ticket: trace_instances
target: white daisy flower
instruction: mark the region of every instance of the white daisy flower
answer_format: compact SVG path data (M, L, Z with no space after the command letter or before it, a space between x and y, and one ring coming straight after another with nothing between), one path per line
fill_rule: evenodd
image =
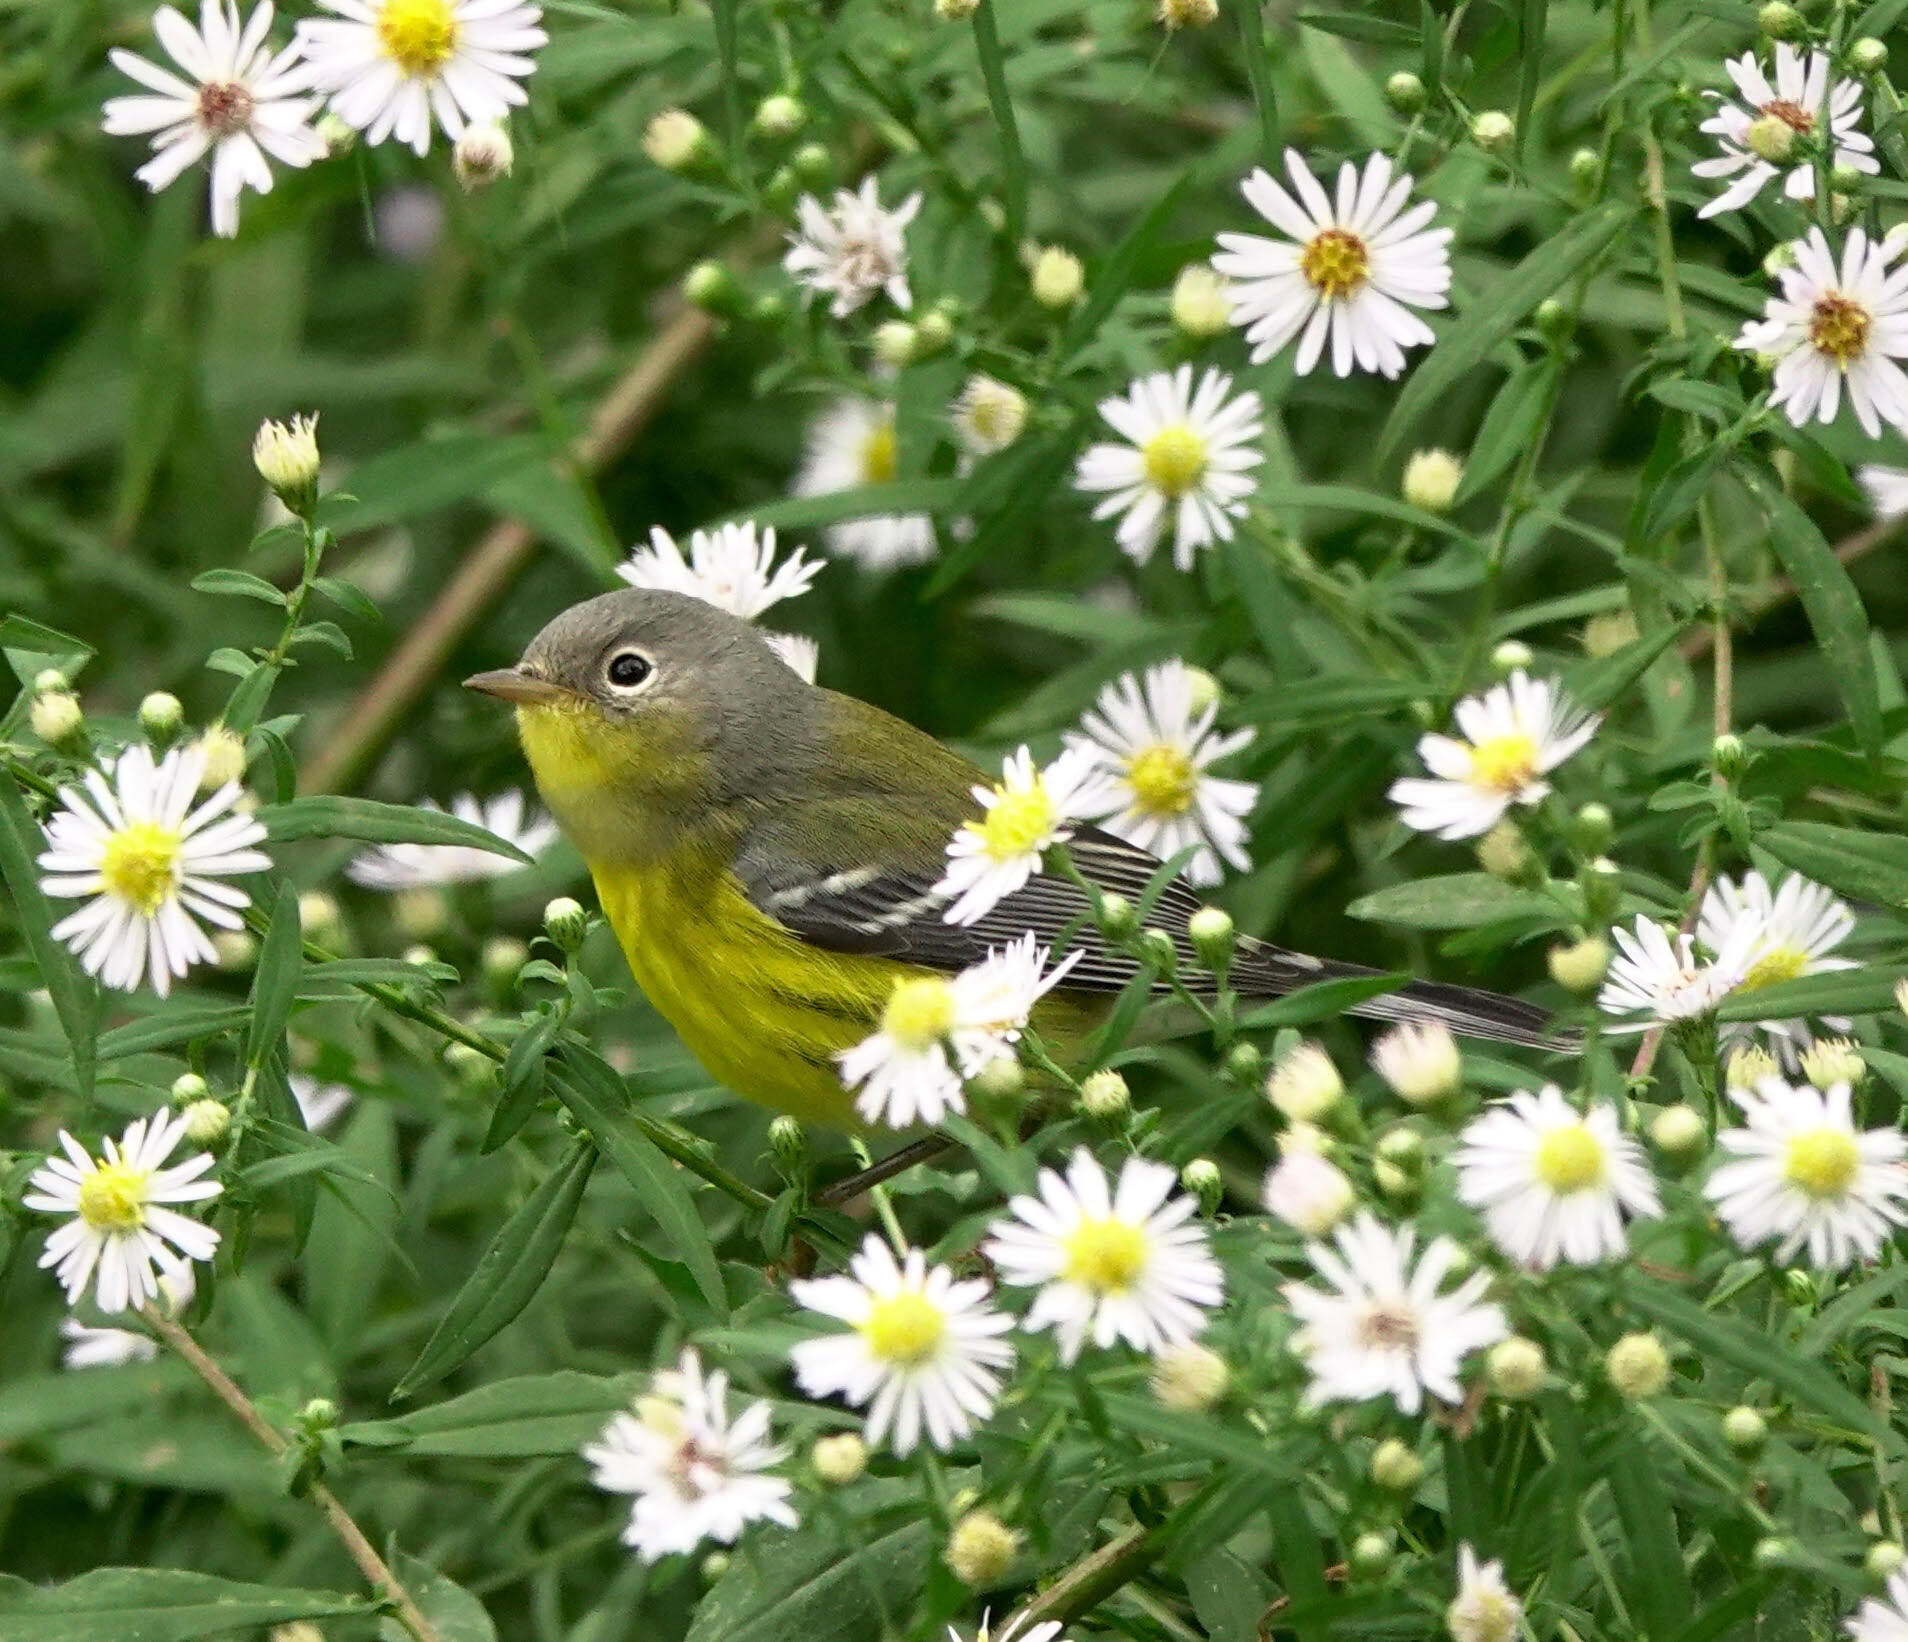
M1361 174L1349 161L1340 166L1335 201L1328 196L1295 150L1285 151L1292 193L1259 168L1241 185L1247 201L1287 238L1221 232L1211 266L1232 282L1232 324L1244 327L1253 363L1265 363L1296 338L1300 341L1294 370L1308 375L1330 342L1333 373L1344 378L1355 368L1395 378L1405 366L1405 349L1432 343L1435 334L1411 309L1444 309L1451 280L1448 250L1452 230L1429 227L1437 207L1428 200L1406 209L1414 179L1395 174L1388 157L1372 153Z
M1283 1286L1286 1301L1302 1325L1291 1345L1306 1361L1314 1379L1304 1398L1308 1406L1391 1397L1402 1413L1417 1414L1426 1392L1450 1404L1463 1400L1458 1371L1467 1356L1508 1336L1509 1327L1499 1306L1481 1301L1490 1281L1489 1273L1477 1270L1447 1294L1439 1290L1461 1251L1448 1237L1435 1237L1413 1266L1417 1234L1409 1227L1393 1230L1366 1211L1334 1234L1333 1246L1313 1242L1306 1252L1330 1291L1295 1282Z
M870 1405L866 1440L876 1445L892 1434L895 1453L907 1455L925 1433L930 1445L946 1452L991 1415L1004 1371L1013 1363L1013 1348L1000 1337L1013 1327L1013 1318L988 1306L989 1288L984 1280L957 1280L946 1266L928 1267L920 1249L907 1249L900 1261L881 1239L871 1235L851 1262L850 1275L792 1282L789 1293L799 1305L849 1324L849 1331L799 1343L790 1354L798 1383L809 1396L841 1394L855 1406Z
M1867 499L1870 507L1879 521L1891 521L1908 513L1908 470L1869 463L1857 469L1855 476Z
M1786 874L1774 891L1762 873L1751 870L1741 881L1720 877L1704 896L1696 931L1697 944L1713 953L1734 953L1741 973L1732 991L1738 994L1810 975L1859 967L1851 960L1831 955L1855 928L1852 912L1832 891L1795 873ZM1725 1041L1749 1038L1758 1028L1773 1037L1777 1049L1789 1063L1813 1038L1807 1022L1798 1018L1727 1024L1722 1028ZM1826 1021L1836 1031L1848 1030L1848 1020L1831 1016Z
M121 48L108 53L115 67L147 89L148 94L113 98L103 105L103 129L110 135L150 135L155 154L136 174L153 193L162 190L208 152L212 155L210 192L213 232L225 238L238 232L241 193L247 186L263 194L274 186L267 156L296 169L325 156L325 143L309 125L320 99L300 94L310 89L296 45L274 53L266 42L275 13L271 0L264 0L243 23L234 0L203 0L198 30L173 6L161 6L152 17L154 32L184 77Z
M345 868L351 881L367 888L390 891L438 887L497 878L522 869L522 864L507 856L473 846L400 843L374 846L357 854ZM485 802L467 793L453 797L448 813L512 844L534 858L546 851L559 836L555 822L531 809L523 793L512 790ZM427 798L416 807L435 813L445 813L442 807Z
M1189 571L1198 550L1233 537L1232 519L1241 516L1258 481L1247 475L1265 459L1258 445L1264 428L1260 395L1250 390L1231 397L1232 377L1206 369L1195 388L1191 366L1181 365L1174 373L1157 372L1133 381L1125 396L1102 400L1098 412L1124 442L1093 444L1078 460L1074 483L1080 491L1104 494L1093 510L1096 520L1120 515L1117 543L1137 563L1147 563L1170 524L1175 566Z
M1852 1642L1908 1642L1908 1569L1892 1574L1887 1583L1886 1599L1866 1598L1858 1610L1844 1622L1844 1630Z
M1755 152L1749 132L1758 121L1774 120L1797 138L1820 139L1825 102L1834 150L1830 163L1874 175L1879 170L1871 139L1861 131L1862 92L1859 80L1839 79L1830 92L1831 60L1825 52L1812 51L1805 57L1789 43L1775 44L1773 84L1751 53L1724 63L1741 101L1720 101L1717 112L1699 128L1718 139L1721 155L1692 165L1692 173L1704 179L1730 179L1724 192L1697 211L1703 219L1748 206L1782 170ZM1782 191L1791 201L1812 202L1816 184L1816 165L1807 160L1788 170Z
M1580 750L1593 736L1602 716L1577 708L1554 682L1531 678L1520 670L1507 680L1458 703L1453 713L1462 739L1429 733L1419 741L1418 752L1434 779L1408 778L1395 782L1389 794L1406 825L1451 841L1483 835L1500 821L1513 804L1532 807L1552 791L1545 776Z
M1908 1222L1908 1137L1893 1125L1863 1132L1854 1126L1850 1086L1836 1083L1824 1091L1768 1077L1753 1091L1732 1088L1727 1093L1744 1111L1746 1127L1720 1131L1716 1148L1736 1159L1714 1168L1704 1190L1739 1245L1748 1250L1779 1238L1773 1259L1784 1264L1806 1247L1811 1263L1821 1270L1837 1270L1858 1259L1875 1259L1892 1228Z
M1908 355L1908 276L1890 267L1900 249L1896 243L1870 240L1861 228L1852 229L1845 240L1839 272L1830 245L1820 229L1812 227L1807 238L1793 244L1794 262L1779 271L1780 293L1768 299L1763 319L1745 324L1734 346L1775 361L1770 406L1783 409L1794 426L1834 421L1845 389L1860 425L1871 438L1880 436L1882 422L1908 429L1908 380L1897 360Z
M836 401L811 423L804 462L793 486L796 496L830 495L864 486L893 483L899 473L894 406L852 394ZM932 559L936 541L931 517L924 513L849 518L826 527L825 534L831 551L878 572Z
M1281 1160L1266 1174L1262 1188L1263 1203L1269 1213L1309 1238L1321 1238L1342 1222L1356 1204L1357 1192L1348 1177L1329 1159L1305 1145L1284 1146Z
M1633 1025L1670 1024L1711 1014L1726 994L1738 983L1744 970L1740 942L1708 963L1696 958L1693 936L1679 933L1645 916L1637 917L1633 932L1614 926L1611 933L1618 949L1598 996L1599 1007L1607 1014L1645 1017Z
M806 592L823 565L806 558L798 546L784 563L776 564L776 533L772 526L759 531L753 521L721 524L712 531L694 530L686 557L667 530L653 526L649 546L636 548L617 574L635 587L680 592L707 602L751 622L775 604Z
M1462 1544L1459 1551L1458 1592L1446 1612L1446 1625L1453 1642L1517 1642L1524 1610L1521 1601L1509 1590L1500 1561L1481 1562L1469 1544Z
M1580 1114L1553 1084L1535 1094L1519 1091L1491 1107L1463 1129L1454 1157L1460 1200L1482 1213L1493 1241L1506 1255L1532 1270L1547 1271L1559 1263L1593 1265L1621 1257L1627 1251L1624 1218L1655 1218L1661 1214L1660 1197L1639 1143L1623 1132L1615 1107L1600 1103Z
M55 925L51 933L77 953L85 970L117 990L133 990L145 977L161 996L196 962L214 961L215 952L200 923L237 930L251 896L225 879L270 869L271 859L253 846L265 841L265 828L252 816L233 812L243 793L236 782L222 786L195 807L205 756L197 746L177 747L156 764L145 744L125 748L107 772L88 771L83 791L62 789L59 808L46 823L42 888L51 898L87 898L85 904Z
M859 1091L855 1107L864 1119L898 1128L941 1121L948 1112L965 1112L964 1083L998 1060L1010 1059L1035 1006L1085 955L1077 950L1049 971L1050 948L1037 946L1030 932L950 979L924 974L895 983L876 1033L836 1057L845 1086Z
M356 1102L356 1092L348 1086L339 1084L322 1084L316 1079L304 1073L293 1071L288 1074L288 1085L306 1129L312 1133L317 1133L338 1119Z
M57 1137L65 1155L54 1154L30 1176L23 1201L26 1208L72 1217L49 1235L38 1265L55 1267L70 1306L77 1303L96 1276L95 1303L103 1313L114 1314L160 1296L159 1274L175 1272L189 1260L211 1261L220 1242L219 1232L166 1206L216 1198L223 1189L218 1181L200 1178L215 1166L213 1156L199 1152L168 1168L165 1164L187 1132L184 1117L160 1113L131 1122L118 1142L106 1137L101 1158L95 1159L64 1129Z
M1115 1186L1089 1150L1076 1149L1064 1178L1051 1168L1039 1171L1038 1196L1020 1195L1010 1201L1011 1217L993 1221L983 1252L999 1269L1003 1283L1040 1289L1022 1326L1031 1331L1054 1328L1062 1362L1074 1363L1089 1339L1102 1350L1121 1339L1151 1356L1191 1341L1205 1329L1208 1311L1224 1302L1223 1273L1210 1252L1205 1228L1193 1219L1199 1204L1190 1194L1172 1195L1178 1176L1171 1166L1137 1157L1127 1157Z
M1003 899L1022 888L1040 868L1044 850L1073 836L1071 823L1083 820L1098 807L1100 777L1090 754L1069 747L1044 770L1037 767L1025 745L1006 760L999 785L971 789L983 812L980 819L964 823L947 846L948 866L933 892L952 901L942 915L946 923L974 924Z
M1143 678L1129 673L1102 691L1078 732L1068 732L1066 743L1089 754L1106 778L1098 819L1117 835L1165 860L1197 844L1185 875L1194 884L1216 884L1224 877L1221 862L1241 871L1249 866L1244 819L1258 798L1257 784L1211 776L1208 766L1242 749L1254 738L1252 729L1215 733L1216 701L1199 702L1192 673L1176 658L1146 670Z
M1018 1619L1010 1621L1005 1629L997 1633L991 1629L988 1616L984 1615L981 1625L972 1642L1061 1642L1062 1623L1057 1621L1044 1621L1025 1630L1020 1629ZM953 1625L947 1626L947 1642L967 1642Z
M422 155L428 151L433 119L454 142L468 126L502 121L528 98L520 81L535 71L534 52L548 42L538 5L515 0L317 0L335 18L309 19L299 24L298 41L314 81L330 95L330 109L374 146L390 136Z
M811 684L816 683L819 661L819 647L817 641L805 635L764 631L761 636L778 658L805 682Z
M908 311L913 303L908 282L905 231L921 206L923 195L918 191L892 210L882 208L875 176L864 177L859 192L838 189L832 211L807 194L796 204L800 233L790 236L790 248L784 258L784 270L812 291L831 297L831 314L838 319L850 315L883 290L896 307Z
M693 1550L705 1540L734 1545L751 1522L769 1521L791 1529L799 1526L789 1481L766 1473L787 1458L788 1451L770 1441L771 1405L754 1401L731 1421L725 1373L704 1374L697 1352L684 1350L677 1370L656 1375L649 1394L637 1400L634 1412L619 1413L581 1454L592 1465L592 1482L606 1491L633 1495L630 1518L622 1538L646 1563Z
M157 1355L157 1343L150 1335L129 1330L91 1327L70 1316L61 1321L60 1332L65 1343L61 1364L69 1371L95 1367L119 1366L152 1360ZM190 1263L159 1271L159 1305L168 1315L176 1318L195 1298L196 1283Z

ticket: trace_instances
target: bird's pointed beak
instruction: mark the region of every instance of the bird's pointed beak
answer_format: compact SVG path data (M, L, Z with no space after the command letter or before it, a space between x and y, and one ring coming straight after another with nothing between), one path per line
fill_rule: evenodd
M568 698L572 693L559 685L516 668L504 668L474 675L464 681L464 687L510 702L522 705L548 705Z

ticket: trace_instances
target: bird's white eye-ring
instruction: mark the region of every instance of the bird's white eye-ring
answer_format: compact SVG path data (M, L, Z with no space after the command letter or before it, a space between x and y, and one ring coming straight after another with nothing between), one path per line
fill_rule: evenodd
M654 666L648 657L632 648L615 653L608 662L605 676L610 686L618 691L634 693L642 689L654 676Z

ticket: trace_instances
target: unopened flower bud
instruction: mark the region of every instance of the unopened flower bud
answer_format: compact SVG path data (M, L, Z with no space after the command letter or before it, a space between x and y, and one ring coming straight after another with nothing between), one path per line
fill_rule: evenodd
M1535 327L1545 338L1554 343L1562 342L1568 337L1574 325L1573 315L1569 307L1558 298L1544 298L1533 312L1532 321Z
M1425 1107L1447 1099L1459 1092L1462 1084L1462 1058L1454 1036L1441 1022L1405 1021L1393 1026L1378 1039L1371 1051L1371 1064L1394 1093L1409 1106Z
M818 142L810 142L797 149L790 161L795 173L802 183L813 189L825 188L835 179L836 163L834 152L826 145Z
M1801 1066L1808 1083L1821 1091L1838 1084L1858 1085L1866 1074L1867 1066L1860 1048L1847 1037L1817 1039L1801 1056Z
M1464 465L1449 451L1435 447L1415 451L1407 461L1401 484L1402 498L1410 505L1435 514L1444 514L1452 508L1462 481Z
M1176 946L1166 931L1152 926L1140 931L1135 938L1135 951L1141 962L1163 976L1170 976L1176 972L1178 957Z
M1796 259L1794 250L1788 242L1778 244L1765 254L1760 264L1765 274L1773 279L1795 264Z
M1580 806L1573 819L1572 830L1577 847L1592 857L1603 855L1613 839L1615 824L1614 817L1607 805L1593 801Z
M505 125L500 121L486 121L466 128L453 147L452 160L454 175L467 194L482 189L510 175L514 165L514 149Z
M1754 1091L1766 1080L1779 1075L1780 1068L1773 1055L1759 1043L1738 1044L1729 1054L1724 1068L1725 1088L1735 1091Z
M807 111L800 99L786 93L777 93L767 97L757 106L752 119L752 127L758 134L774 139L784 139L794 135L806 123Z
M1079 1105L1082 1112L1097 1122L1109 1124L1123 1123L1131 1109L1131 1094L1127 1081L1119 1071L1108 1068L1093 1072L1081 1083Z
M1181 1170L1180 1181L1185 1190L1198 1200L1202 1212L1209 1217L1217 1212L1224 1196L1224 1181L1217 1164L1208 1158L1201 1157L1190 1160Z
M1568 167L1572 183L1580 193L1587 196L1594 191L1602 176L1602 158L1597 151L1587 148L1580 148L1572 154Z
M1608 969L1611 958L1610 946L1600 935L1590 935L1572 943L1550 948L1547 954L1547 966L1552 979L1567 990L1579 994L1589 994L1600 985Z
M1507 1401L1524 1401L1536 1396L1543 1387L1548 1371L1547 1359L1542 1347L1536 1341L1520 1336L1512 1336L1497 1343L1486 1358L1487 1382L1493 1394Z
M227 973L241 973L251 968L256 959L258 948L257 940L247 930L221 930L214 933L212 939L216 967Z
M753 323L765 326L777 325L788 316L789 306L784 294L777 291L767 291L756 296L749 305L746 316Z
M1407 71L1400 71L1392 74L1386 81L1383 94L1387 103L1395 112L1406 115L1415 114L1425 107L1427 99L1426 87L1418 75Z
M256 471L290 513L302 517L308 515L315 504L320 471L320 454L316 438L317 415L294 415L289 425L269 419L260 424L253 443L252 456Z
M1155 1358L1149 1382L1153 1396L1164 1407L1182 1412L1194 1413L1208 1410L1218 1403L1227 1390L1230 1376L1225 1361L1210 1349L1194 1341L1167 1349Z
M1421 1188L1421 1181L1417 1175L1383 1159L1376 1159L1373 1164L1373 1178L1380 1192L1386 1199L1399 1204L1408 1204L1416 1198Z
M1747 762L1747 751L1740 737L1732 733L1717 736L1712 744L1711 761L1713 769L1726 780L1734 780L1742 774Z
M712 1550L703 1556L698 1566L698 1572L701 1580L705 1586L712 1586L726 1575L732 1565L733 1559L729 1552L722 1550Z
M486 982L498 993L507 996L514 987L520 972L529 958L529 950L523 941L511 936L493 936L485 941L481 954L481 967Z
M1390 1571L1394 1558L1394 1542L1390 1536L1381 1532L1371 1531L1357 1535L1349 1548L1348 1565L1351 1572L1361 1579L1378 1579Z
M1247 1040L1242 1039L1233 1044L1226 1054L1223 1066L1225 1076L1242 1087L1256 1084L1264 1074L1264 1055L1257 1045Z
M1772 1535L1758 1539L1752 1549L1752 1558L1758 1568L1765 1570L1778 1570L1788 1564L1795 1557L1795 1546L1791 1540L1778 1536Z
M990 1510L976 1509L968 1512L956 1522L944 1552L944 1560L962 1583L977 1589L989 1587L998 1581L1011 1565L1019 1548L1019 1535Z
M1399 1439L1393 1437L1382 1440L1373 1452L1369 1464L1369 1475L1376 1485L1389 1491L1405 1494L1415 1491L1423 1479L1425 1470L1423 1463L1414 1449Z
M358 132L335 113L327 111L313 125L313 132L323 144L326 158L335 158L347 153L356 145Z
M246 742L242 736L222 724L215 723L202 732L196 744L203 757L200 792L215 791L243 780L248 761Z
M1767 1441L1767 1426L1763 1416L1754 1408L1744 1404L1729 1409L1722 1419L1722 1434L1727 1445L1736 1452L1747 1457L1752 1457L1761 1451Z
M168 744L183 724L183 708L178 698L169 692L157 691L144 696L139 706L138 716L142 731L148 739L156 745Z
M449 925L450 913L448 901L442 892L434 887L420 886L399 891L391 900L392 918L399 932L408 939L415 941L427 940L441 933Z
M967 1082L967 1088L982 1101L1004 1102L1016 1099L1025 1091L1027 1079L1025 1070L1020 1061L1008 1054L989 1059Z
M1207 906L1192 915L1188 923L1188 935L1203 964L1215 972L1221 971L1230 963L1236 942L1233 920L1223 909Z
M1379 1138L1374 1154L1399 1168L1411 1171L1421 1170L1426 1162L1426 1147L1423 1134L1404 1123L1389 1128Z
M1517 824L1507 818L1499 821L1479 839L1475 847L1476 858L1485 872L1505 882L1518 883L1531 877L1541 864Z
M1099 922L1101 930L1111 941L1122 942L1132 937L1137 927L1137 910L1127 898L1116 893L1102 895L1099 908ZM1903 1007L1908 1012L1908 1004Z
M1084 291L1084 267L1079 258L1062 247L1050 246L1040 250L1032 261L1030 275L1032 293L1037 303L1051 310L1067 309L1077 303Z
M33 696L29 711L29 722L34 734L49 745L57 747L79 740L85 724L84 713L78 698L62 686L63 687L40 690Z
M170 1091L170 1099L174 1105L183 1108L205 1099L209 1093L209 1086L205 1078L195 1072L185 1072L173 1081Z
M315 1397L308 1400L299 1411L297 1418L299 1424L308 1431L321 1431L335 1428L339 1419L339 1410L337 1404L329 1398Z
M821 1480L833 1486L845 1486L859 1479L867 1469L868 1451L862 1438L852 1431L820 1437L813 1445L810 1455L810 1466Z
M1474 116L1470 129L1471 139L1476 146L1490 153L1500 153L1509 149L1516 138L1516 124L1509 114L1496 110L1487 110Z
M1219 12L1218 0L1158 0L1157 19L1169 32L1184 28L1209 26L1217 19Z
M1888 47L1881 39L1870 36L1865 36L1855 40L1848 48L1847 61L1851 70L1861 75L1878 75L1887 67L1889 54Z
M946 21L964 21L971 17L978 8L980 0L935 0L935 9L937 16Z
M1267 1081L1265 1096L1278 1111L1293 1122L1313 1123L1323 1116L1345 1092L1342 1079L1331 1057L1317 1043L1300 1042L1278 1059Z
M792 1116L783 1113L772 1120L768 1132L768 1140L771 1151L785 1174L792 1177L799 1176L805 1166L808 1153L808 1144L806 1134L800 1122Z
M734 276L725 264L714 259L706 259L693 265L684 276L682 287L684 299L695 306L719 317L738 313L742 291Z
M1793 127L1785 120L1775 115L1764 115L1750 122L1743 136L1744 145L1759 158L1773 164L1781 164L1789 160L1794 150L1796 133Z
M574 899L566 896L552 899L544 909L542 922L546 935L567 955L574 955L582 946L589 928L589 917L585 909Z
M679 108L671 108L658 113L648 123L642 139L643 151L653 163L670 172L683 172L702 162L710 153L710 143L706 127L695 116Z
M1204 713L1218 702L1222 694L1221 685L1215 676L1204 668L1188 665L1183 668L1183 677L1187 694L1188 711L1195 717Z
M1908 1560L1908 1554L1899 1543L1889 1540L1878 1540L1871 1544L1864 1556L1864 1568L1870 1577L1879 1583L1887 1581L1903 1567L1904 1562Z
M1638 640L1639 632L1634 614L1628 608L1596 615L1586 622L1580 640L1587 655L1594 659L1614 654Z
M1223 334L1230 328L1232 302L1230 284L1206 263L1192 263L1181 269L1171 293L1170 312L1175 327L1187 337L1201 340Z
M438 956L434 948L424 942L417 942L406 947L400 954L400 961L417 968L424 969L438 962Z
M1903 976L1896 981L1893 991L1894 997L1897 1008L1904 1016L1908 1016L1908 976Z
M1757 12L1758 27L1770 40L1794 42L1802 38L1806 32L1806 22L1796 7L1781 0L1771 0Z
M1641 1400L1659 1394L1668 1383L1670 1366L1667 1352L1655 1334L1645 1331L1626 1334L1612 1346L1606 1358L1606 1368L1611 1384L1624 1397L1631 1400Z
M1862 185L1865 174L1845 161L1839 161L1830 168L1829 177L1831 188L1838 194L1852 196Z
M194 1145L202 1147L213 1145L223 1138L230 1128L232 1115L230 1109L217 1099L204 1098L193 1101L185 1107L181 1115L185 1124L185 1136Z
M1584 896L1586 909L1592 922L1599 925L1607 924L1615 915L1622 890L1621 871L1609 857L1599 856L1586 864L1579 873L1579 886Z
M1350 1179L1327 1158L1307 1150L1291 1150L1267 1173L1263 1186L1264 1204L1269 1213L1309 1238L1322 1238L1342 1222L1356 1204L1356 1191Z
M1709 1137L1707 1125L1700 1111L1686 1103L1679 1103L1664 1108L1655 1114L1649 1125L1649 1138L1654 1146L1671 1158L1687 1159L1707 1148Z
M890 318L878 325L874 334L874 350L879 361L890 368L899 369L911 363L917 357L917 329L911 321Z
M1799 1268L1791 1268L1781 1274L1784 1292L1790 1303L1799 1309L1810 1310L1816 1305L1820 1297L1814 1277L1809 1271Z
M940 303L922 313L916 323L914 345L916 358L927 358L947 348L953 340L958 307L947 303Z

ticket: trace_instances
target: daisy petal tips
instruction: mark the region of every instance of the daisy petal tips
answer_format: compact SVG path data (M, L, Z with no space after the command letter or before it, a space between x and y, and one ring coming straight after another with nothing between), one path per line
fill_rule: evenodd
M1394 378L1404 370L1406 349L1432 343L1432 329L1412 310L1444 309L1451 280L1448 247L1453 231L1429 226L1437 211L1433 201L1408 206L1414 179L1396 173L1386 155L1370 155L1361 171L1348 161L1340 167L1334 196L1329 196L1296 151L1285 151L1289 191L1260 168L1241 185L1246 199L1284 238L1222 232L1211 266L1232 283L1232 323L1244 328L1254 364L1266 362L1297 339L1296 373L1309 374L1330 346L1333 374L1344 378L1356 369Z

